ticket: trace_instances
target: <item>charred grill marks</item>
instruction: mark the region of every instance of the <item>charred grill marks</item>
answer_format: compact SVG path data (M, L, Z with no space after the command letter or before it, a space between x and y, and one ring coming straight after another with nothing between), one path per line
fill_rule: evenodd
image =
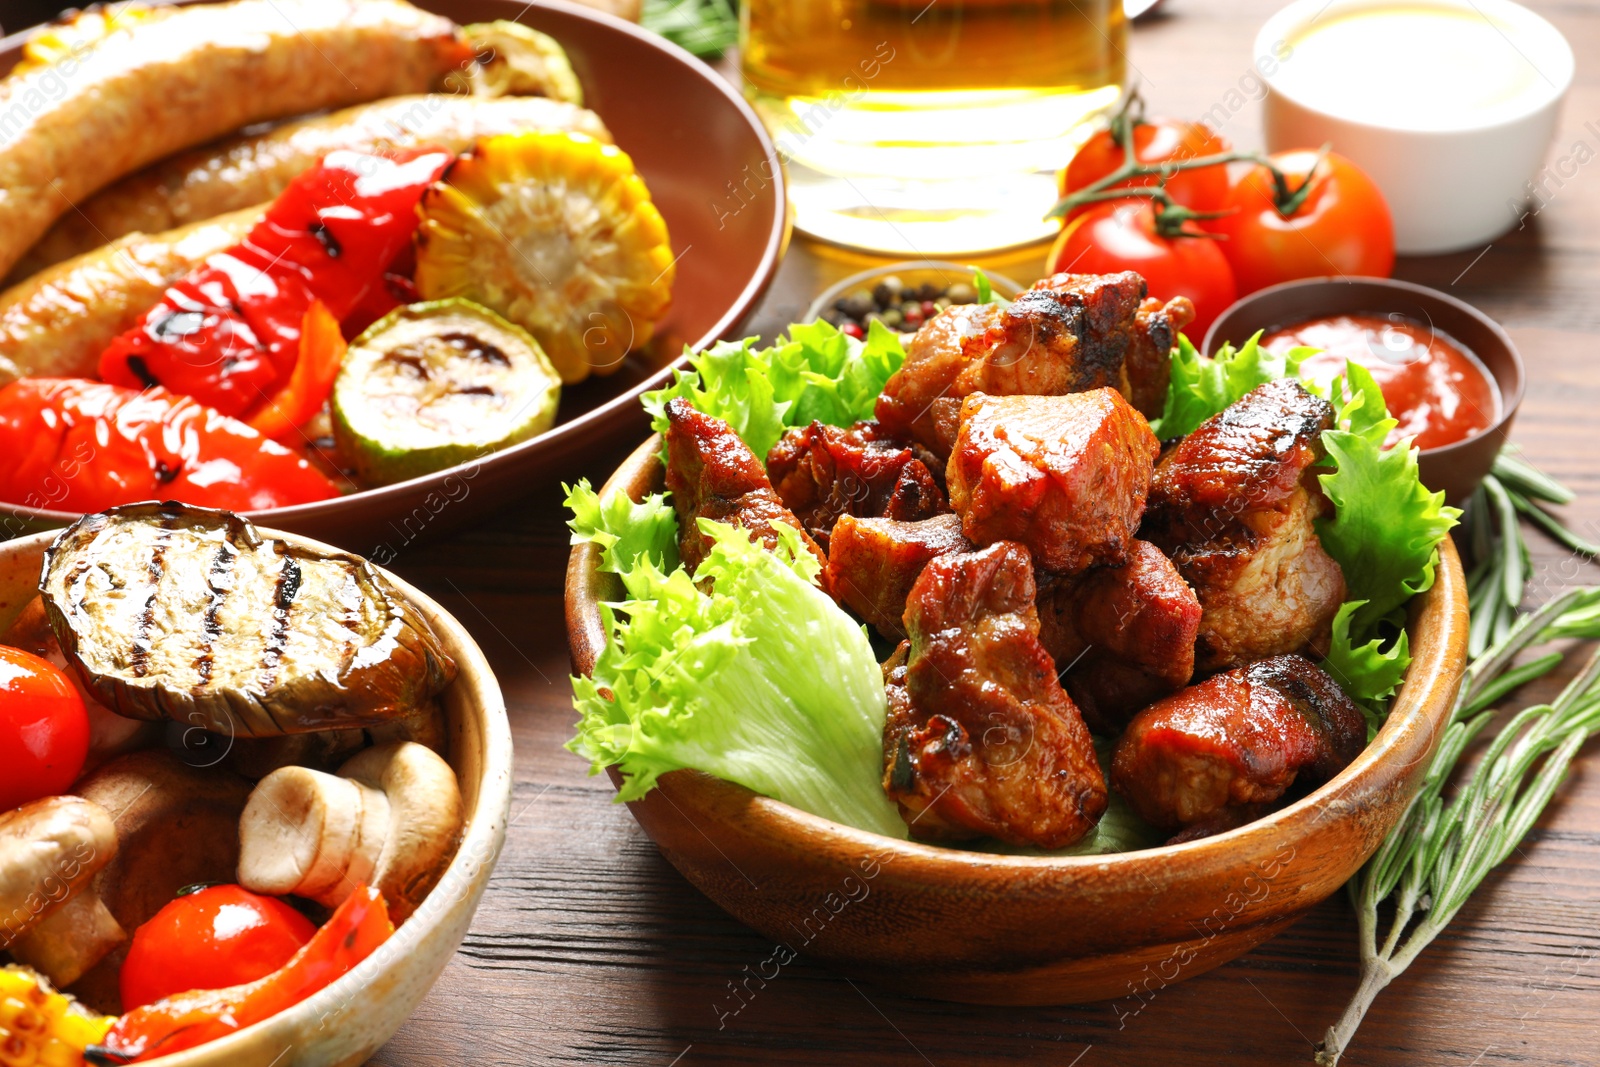
M149 591L137 621L134 636L130 648L130 666L135 677L143 677L149 673L149 634L153 622L155 605L165 571L164 558L167 547L171 539L172 519L164 517L146 567Z
M226 541L221 541L208 569L207 582L210 593L210 599L204 615L202 630L204 639L195 662L195 668L199 676L201 688L208 685L211 680L216 639L221 635L222 627L219 616L225 600L234 588L231 579L232 568L237 555Z
M271 620L261 660L261 675L260 688L264 691L270 688L287 643L294 598L299 589L302 578L300 568L293 558L283 555L283 562L277 574L274 590L274 603Z

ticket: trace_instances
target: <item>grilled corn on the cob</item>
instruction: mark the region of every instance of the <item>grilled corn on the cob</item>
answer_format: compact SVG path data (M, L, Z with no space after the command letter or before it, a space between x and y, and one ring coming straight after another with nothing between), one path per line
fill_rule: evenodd
M0 969L0 1067L84 1067L84 1048L102 1040L114 1020L88 1011L70 998L53 990L43 979L25 968L8 966Z
M670 303L675 267L665 222L625 152L579 133L541 131L487 138L423 195L415 283L425 300L461 297L489 308L529 331L539 342L567 384L618 370L626 353L647 343Z

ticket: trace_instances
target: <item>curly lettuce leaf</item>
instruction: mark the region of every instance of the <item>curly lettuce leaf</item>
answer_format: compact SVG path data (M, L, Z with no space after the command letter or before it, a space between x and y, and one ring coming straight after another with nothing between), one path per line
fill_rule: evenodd
M1169 389L1162 415L1151 423L1152 430L1163 440L1187 435L1207 419L1219 413L1262 384L1283 378L1297 376L1300 362L1312 349L1296 348L1280 355L1260 347L1258 332L1237 349L1226 343L1213 358L1200 355L1187 338L1180 334L1178 346L1172 355Z
M1377 636L1357 645L1350 636L1351 618L1366 602L1351 599L1340 606L1332 625L1332 637L1328 653L1321 665L1352 700L1360 706L1368 721L1369 740L1383 720L1389 700L1399 688L1410 661L1408 633L1402 628L1396 628L1395 634L1387 638Z
M573 514L567 525L572 531L570 543L574 545L593 542L601 547L600 569L610 573L623 574L632 570L644 559L660 570L669 572L678 567L677 522L675 511L663 494L652 494L636 504L622 492L613 492L601 499L585 478L575 486L562 485L566 494L565 505Z
M687 354L692 369L677 371L672 385L644 394L643 402L657 433L666 431L665 405L674 398L686 398L698 411L725 420L761 460L786 429L816 421L843 427L872 417L878 395L906 356L898 335L878 322L873 322L864 341L851 338L824 321L794 325L770 347L757 349L754 337L738 342L720 342L701 352Z
M1349 619L1350 639L1364 643L1376 635L1377 624L1416 594L1432 587L1438 560L1438 546L1456 524L1460 511L1444 505L1444 492L1429 492L1419 480L1418 451L1409 437L1386 449L1383 442L1397 423L1386 411L1381 390L1366 367L1348 360L1344 379L1334 379L1327 394L1337 409L1336 427L1322 434L1334 471L1318 476L1323 489L1335 508L1334 517L1317 521L1319 539L1344 572L1350 601L1361 601Z
M820 566L794 530L780 527L780 545L772 552L754 543L744 529L701 519L700 527L716 542L693 578L681 567L667 575L644 549L622 576L629 600L601 608L610 639L590 678L573 677L574 705L581 717L567 748L591 761L591 773L617 765L624 777L618 800L634 800L652 789L662 773L692 767L846 825L903 839L907 829L880 784L886 703L881 674L864 629L812 583ZM709 593L696 585L709 579Z

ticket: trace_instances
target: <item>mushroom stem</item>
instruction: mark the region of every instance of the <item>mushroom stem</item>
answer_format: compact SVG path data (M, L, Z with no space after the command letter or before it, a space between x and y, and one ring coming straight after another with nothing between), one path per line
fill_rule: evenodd
M455 774L442 758L422 744L402 742L368 748L345 763L336 776L302 767L286 767L270 773L257 784L240 819L239 883L256 892L298 895L334 908L364 883L382 891L396 923L411 914L437 880L454 849L462 823L462 804Z

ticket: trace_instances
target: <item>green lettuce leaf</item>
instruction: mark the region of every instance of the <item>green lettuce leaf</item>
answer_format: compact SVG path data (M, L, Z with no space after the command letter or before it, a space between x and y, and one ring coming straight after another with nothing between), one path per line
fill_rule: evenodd
M677 521L674 509L662 494L652 494L636 504L621 492L611 492L602 501L586 479L581 479L576 486L562 485L566 495L564 503L574 516L568 521L572 545L593 542L601 547L601 570L622 575L631 570L644 558L664 572L678 567Z
M1352 617L1365 603L1359 600L1350 600L1342 604L1332 624L1332 638L1328 654L1321 665L1352 700L1361 706L1368 721L1369 737L1375 733L1386 712L1388 702L1400 685L1410 661L1408 634L1400 627L1390 638L1374 637L1359 645L1353 642L1350 633Z
M1275 354L1259 346L1260 331L1236 350L1226 343L1213 358L1200 355L1185 336L1180 335L1177 349L1171 357L1171 376L1167 398L1162 415L1151 423L1152 430L1162 440L1187 435L1207 419L1220 412L1262 384L1298 374L1299 362L1314 349L1296 348L1282 354Z
M672 385L644 394L643 402L657 433L666 431L665 405L674 398L686 398L698 411L725 420L762 461L785 429L816 421L844 427L873 416L876 400L888 379L902 364L906 355L897 334L874 321L864 342L850 337L824 321L794 325L770 347L757 349L754 337L738 342L721 342L699 353L687 353L691 369L677 371Z
M1444 505L1444 492L1429 492L1418 479L1418 450L1408 438L1387 449L1384 440L1397 423L1387 415L1380 388L1366 368L1351 360L1346 367L1347 388L1342 379L1334 379L1327 394L1338 412L1335 428L1324 433L1323 440L1335 469L1318 477L1324 491L1335 507L1334 517L1317 521L1319 539L1344 572L1350 601L1363 602L1350 614L1350 640L1365 643L1375 636L1377 624L1416 594L1432 587L1440 543L1457 521L1460 511Z
M886 703L881 673L864 629L812 583L820 566L792 529L781 528L777 551L763 549L742 529L702 519L701 528L716 541L693 579L682 567L664 574L645 549L636 553L634 566L620 573L629 599L601 608L610 639L590 678L573 677L574 706L581 716L568 748L591 762L591 773L617 765L625 778L618 800L634 800L649 791L661 775L679 768L695 768L837 822L894 837L906 837L906 826L880 784ZM631 542L628 533L613 531L617 545ZM710 580L710 593L698 588L695 579ZM601 505L601 529L611 510Z

